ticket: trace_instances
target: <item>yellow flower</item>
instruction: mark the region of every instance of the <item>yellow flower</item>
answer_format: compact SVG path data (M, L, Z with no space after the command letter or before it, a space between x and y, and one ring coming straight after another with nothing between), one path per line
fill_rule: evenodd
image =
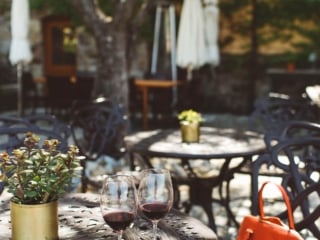
M178 117L179 121L183 122L187 122L191 123L196 122L202 122L203 120L201 114L191 109L187 110L185 110L179 113Z
M13 151L13 155L18 159L22 159L24 156L24 151L20 149L14 149Z

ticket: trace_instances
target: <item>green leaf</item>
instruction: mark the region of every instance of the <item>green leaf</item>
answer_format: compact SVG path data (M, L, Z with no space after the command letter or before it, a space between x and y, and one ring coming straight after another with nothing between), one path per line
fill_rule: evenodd
M38 193L35 191L27 191L26 194L27 197L32 198L36 196L37 196Z
M20 174L27 173L31 173L35 172L31 169L25 169L27 170L23 170L18 173Z

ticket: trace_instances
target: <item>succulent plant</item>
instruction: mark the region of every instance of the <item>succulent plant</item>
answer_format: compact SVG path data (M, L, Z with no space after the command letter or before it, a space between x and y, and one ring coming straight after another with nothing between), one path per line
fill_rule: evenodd
M12 193L13 195L12 201L25 204L34 204L50 202L58 199L59 196L64 193L74 177L79 177L82 169L80 161L84 158L78 155L79 151L77 147L73 145L69 145L69 150L65 153L58 151L57 147L60 143L57 139L45 140L43 148L39 146L40 137L33 133L29 132L25 134L24 146L14 150L10 156L7 152L0 153L0 181L8 183L8 192Z

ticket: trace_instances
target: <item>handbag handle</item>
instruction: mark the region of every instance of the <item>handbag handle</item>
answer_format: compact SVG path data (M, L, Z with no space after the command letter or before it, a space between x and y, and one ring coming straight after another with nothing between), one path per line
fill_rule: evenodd
M259 191L258 196L260 212L260 217L262 218L266 217L265 216L263 205L264 207L263 195L262 197L263 190L267 184L272 184L276 186L280 191L281 192L287 208L288 212L288 220L289 228L291 229L295 229L294 224L293 215L290 201L288 196L286 192L282 186L273 182L269 181L267 181L263 183Z

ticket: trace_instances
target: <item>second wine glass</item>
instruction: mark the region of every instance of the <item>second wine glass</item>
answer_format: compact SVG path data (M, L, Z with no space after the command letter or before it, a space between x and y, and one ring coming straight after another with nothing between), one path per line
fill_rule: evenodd
M141 179L139 184L138 193L139 210L152 222L153 226L153 240L157 239L157 225L160 220L169 212L172 206L173 202L173 190L171 178L169 170L159 169L144 169L141 174Z
M103 183L100 200L100 206L103 218L108 225L116 232L118 237L117 239L121 240L123 231L132 224L136 216L137 212L137 198L135 185L132 177L124 175L115 175L106 177Z

